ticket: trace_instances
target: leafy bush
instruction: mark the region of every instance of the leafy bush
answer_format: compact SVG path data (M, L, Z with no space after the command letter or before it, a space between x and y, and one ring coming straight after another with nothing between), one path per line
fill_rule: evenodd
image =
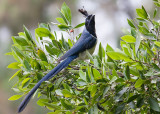
M39 98L37 104L43 107L47 107L51 111L47 114L68 113L66 114L79 113L99 114L107 112L116 113L159 113L160 109L159 105L160 99L158 98L160 95L160 77L159 79L160 71L160 37L159 39L160 23L154 19L157 18L157 9L155 9L154 13L150 15L146 11L142 5L142 9L136 9L138 17L133 20L128 19L128 23L131 27L130 32L126 35L122 36L120 41L121 49L113 49L108 43L105 49L99 43L99 50L97 55L91 56L88 52L89 61L76 60L76 62L72 62L67 68L52 79L44 82L42 84L34 96ZM60 11L60 17L56 18L59 23L60 24L54 23L62 31L68 33L69 39L65 38L62 32L60 41L58 40L56 31L52 32L49 24L41 23L35 31L35 41L28 30L24 25L24 32L20 32L17 36L12 37L14 43L11 50L13 50L6 55L12 55L17 62L11 63L7 68L19 69L9 80L11 81L14 77L18 77L16 84L11 88L18 94L9 98L9 100L17 100L22 97L24 97L43 76L56 66L57 60L66 51L72 47L75 41L79 38L81 34L73 38L74 34L74 30L84 25L84 22L74 27L72 25L71 17L71 12L68 6L64 3ZM159 0L154 0L154 4L159 8L160 4Z

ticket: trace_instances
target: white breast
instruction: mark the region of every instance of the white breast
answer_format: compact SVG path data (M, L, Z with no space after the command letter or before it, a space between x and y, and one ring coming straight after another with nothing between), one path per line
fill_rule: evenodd
M86 51L85 51L81 53L79 53L79 58L77 58L83 60L88 59L88 57ZM95 49L96 45L95 43L95 46L90 49L86 50L92 55ZM96 43L97 43L97 42L96 41Z

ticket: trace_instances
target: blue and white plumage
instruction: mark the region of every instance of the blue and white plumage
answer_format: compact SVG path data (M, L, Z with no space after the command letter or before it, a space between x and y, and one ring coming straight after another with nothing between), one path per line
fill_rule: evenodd
M26 106L30 100L36 90L38 89L42 82L50 79L60 72L63 69L68 66L68 64L78 57L82 58L84 58L80 56L84 56L86 50L87 50L92 54L94 50L97 41L97 37L95 31L95 16L93 15L88 15L88 13L84 10L81 9L80 12L86 16L85 23L85 27L80 38L78 40L73 46L73 47L64 54L59 60L59 61L63 61L60 63L53 69L40 80L32 89L26 96L24 100L21 103L18 109L18 111L19 113L23 111L23 110Z

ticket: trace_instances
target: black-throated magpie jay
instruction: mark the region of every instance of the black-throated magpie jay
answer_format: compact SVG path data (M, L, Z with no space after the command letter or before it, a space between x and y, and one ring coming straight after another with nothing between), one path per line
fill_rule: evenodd
M86 50L87 50L92 54L94 52L95 46L97 42L97 38L95 28L95 15L89 15L86 10L80 9L79 8L79 12L81 12L86 17L85 22L85 27L80 38L78 40L73 46L70 50L69 50L61 57L60 57L59 61L63 61L60 63L53 69L40 80L32 89L26 96L24 100L21 103L18 109L19 114L26 106L30 100L35 91L38 89L42 82L51 79L53 77L63 69L68 66L69 63L78 57L83 58L82 56L84 56Z

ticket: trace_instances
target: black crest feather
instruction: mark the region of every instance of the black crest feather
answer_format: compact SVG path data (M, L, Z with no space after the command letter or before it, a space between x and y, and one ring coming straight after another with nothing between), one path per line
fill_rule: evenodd
M83 14L83 15L87 17L89 15L87 11L84 9L79 9L78 11Z

